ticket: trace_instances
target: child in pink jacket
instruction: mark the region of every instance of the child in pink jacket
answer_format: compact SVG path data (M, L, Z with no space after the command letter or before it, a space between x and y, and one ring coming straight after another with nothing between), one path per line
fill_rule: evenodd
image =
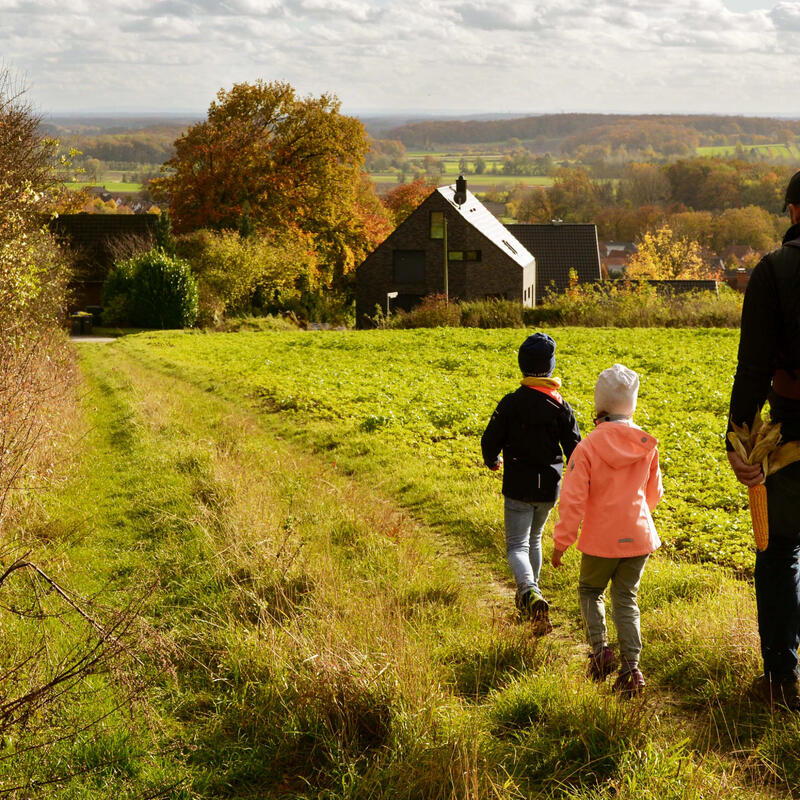
M636 405L639 383L638 374L620 364L615 364L599 375L595 389L596 428L574 449L565 472L559 506L559 518L554 530L553 567L561 567L563 553L575 542L582 555L578 590L581 610L590 647L589 675L601 682L616 667L616 658L607 643L604 592L610 580L614 620L617 630L621 660L620 671L613 688L627 695L641 694L645 684L638 662L642 646L637 595L642 575L648 556L661 545L650 513L663 495L656 439L634 424L632 418Z

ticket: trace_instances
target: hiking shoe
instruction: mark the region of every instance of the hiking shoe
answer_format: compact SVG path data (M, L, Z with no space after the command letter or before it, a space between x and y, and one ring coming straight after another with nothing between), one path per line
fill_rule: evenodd
M515 602L516 606L522 615L532 619L543 617L548 615L549 611L549 605L543 597L533 589L529 589L521 593L517 591Z
M797 680L790 678L786 680L778 680L765 673L754 680L747 695L753 700L765 705L772 709L776 708L788 710L800 710L800 686Z
M642 695L645 685L645 680L638 666L625 666L620 671L618 676L613 685L613 690L625 697L632 697Z
M530 589L522 593L517 592L515 599L515 603L522 619L530 620L537 628L546 633L551 631L552 627L549 620L549 604L543 597L532 589Z
M608 675L616 668L616 659L612 650L605 644L599 653L591 652L589 655L589 660L588 673L589 677L598 682L603 682Z

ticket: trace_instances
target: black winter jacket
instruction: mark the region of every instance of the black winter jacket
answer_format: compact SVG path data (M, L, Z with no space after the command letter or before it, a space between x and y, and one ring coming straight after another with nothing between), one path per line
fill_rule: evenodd
M782 422L783 440L800 439L800 397L796 396L800 390L800 225L792 225L786 233L781 248L766 255L753 270L746 292L743 306L737 370L731 395L729 418L738 424L752 423L755 414L769 396L772 419ZM732 446L726 441L729 450Z
M497 406L481 439L481 446L485 465L496 469L500 452L504 455L503 493L506 497L527 502L554 502L558 497L565 455L568 459L581 437L573 411L567 402L560 403L544 393L522 385L516 391L505 396Z

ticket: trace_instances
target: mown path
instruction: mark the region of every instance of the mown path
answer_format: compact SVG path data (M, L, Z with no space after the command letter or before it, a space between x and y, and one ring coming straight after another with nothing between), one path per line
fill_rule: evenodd
M149 659L151 684L137 746L123 752L126 764L77 796L141 796L160 787L165 797L492 797L655 798L791 796L791 779L800 772L796 723L749 707L743 689L755 669L751 598L747 586L718 572L655 560L642 599L649 691L643 702L624 703L588 682L575 593L575 566L546 579L553 605L554 634L540 639L514 617L512 585L501 557L473 550L454 531L428 523L424 506L411 511L355 473L343 475L333 453L309 454L295 440L291 422L205 390L113 346L83 345L79 353L87 384L85 404L91 423L81 487L70 489L69 504L74 520L92 519L92 531L72 553L75 569L91 563L91 585L123 596L155 583L144 613L159 655Z

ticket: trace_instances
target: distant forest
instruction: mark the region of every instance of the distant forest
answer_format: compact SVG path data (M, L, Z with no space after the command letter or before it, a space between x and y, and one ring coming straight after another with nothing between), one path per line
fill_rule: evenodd
M502 148L522 145L531 152L570 158L585 162L602 158L620 161L642 157L668 159L695 155L697 147L778 144L792 145L796 140L797 122L792 120L737 116L687 115L551 114L513 119L474 120L431 120L416 122L378 131L373 119L370 126L375 139L399 141L408 150L468 149L491 144ZM174 155L174 143L189 121L167 120L141 120L129 119L77 124L55 119L46 125L47 133L61 139L63 145L78 148L84 157L109 162L153 165L162 163Z
M578 157L593 148L599 148L607 152L623 149L642 152L649 149L664 156L684 156L692 154L700 146L748 144L794 143L797 121L742 116L682 115L552 114L522 118L484 121L451 121L433 120L403 125L383 132L383 138L398 140L409 149L433 149L444 146L502 143L515 138L536 151Z

